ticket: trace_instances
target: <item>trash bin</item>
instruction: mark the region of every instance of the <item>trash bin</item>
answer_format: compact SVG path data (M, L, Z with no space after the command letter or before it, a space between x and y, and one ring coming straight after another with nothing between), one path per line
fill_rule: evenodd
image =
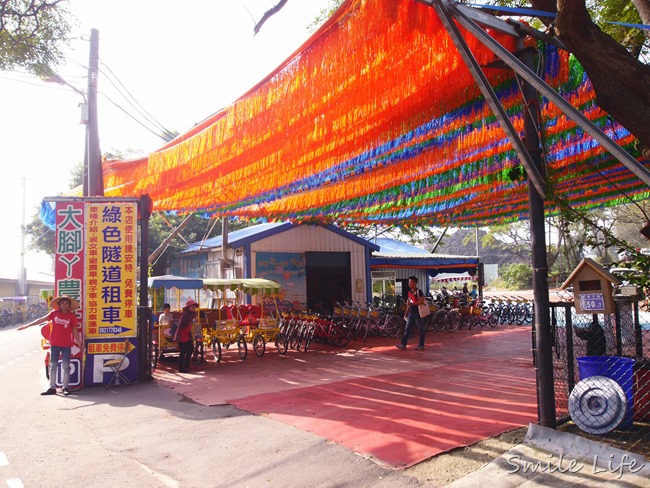
M628 358L613 356L586 356L577 358L579 374L581 380L585 379L592 376L603 376L611 379L617 382L624 392L627 402L627 409L625 417L621 423L620 428L625 429L632 427L634 416L634 374L633 372L635 360Z

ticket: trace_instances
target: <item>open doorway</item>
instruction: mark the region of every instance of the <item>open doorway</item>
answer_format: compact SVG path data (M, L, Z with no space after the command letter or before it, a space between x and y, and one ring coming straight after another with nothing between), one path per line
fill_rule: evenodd
M308 309L322 313L331 314L335 302L351 301L351 281L350 254L346 252L306 252L306 276Z

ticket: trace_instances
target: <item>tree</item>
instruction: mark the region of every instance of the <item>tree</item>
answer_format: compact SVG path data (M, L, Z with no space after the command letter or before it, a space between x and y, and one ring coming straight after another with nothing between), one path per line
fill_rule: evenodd
M64 0L5 0L0 3L0 70L9 71L21 68L39 75L48 72L47 68L58 65L64 57L60 46L67 45L70 28L69 18L70 14Z
M641 52L637 45L630 51L611 36L603 31L592 19L586 5L586 0L530 0L533 8L557 14L555 18L540 17L541 21L551 29L582 65L593 85L596 95L596 103L613 117L640 141L645 158L650 156L650 67L639 60L635 55ZM650 24L650 0L635 0L623 1L613 0L602 4L610 6L610 10L602 9L602 13L621 13L620 6L634 5L643 23ZM614 10L617 4L620 10Z

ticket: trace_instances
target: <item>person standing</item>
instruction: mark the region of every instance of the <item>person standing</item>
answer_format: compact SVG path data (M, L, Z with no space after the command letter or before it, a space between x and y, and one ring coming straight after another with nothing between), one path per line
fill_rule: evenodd
M419 343L415 350L424 350L426 326L425 328L425 321L420 316L418 306L425 303L425 298L423 292L417 287L418 279L414 276L410 276L408 282L409 290L408 294L407 305L404 318L406 321L406 325L403 337L400 343L395 346L400 349L406 349L407 344L413 328L414 324L417 324L419 335Z
M180 353L179 358L179 372L184 373L190 372L190 362L194 347L192 335L192 329L193 321L196 315L196 311L197 303L191 299L186 302L179 320L175 339L178 344Z
M50 388L40 395L56 395L56 379L59 357L62 361L63 383L62 392L65 396L69 395L70 367L71 351L73 344L81 345L80 325L73 311L79 308L79 303L76 299L63 295L52 299L51 304L52 310L46 315L20 327L16 330L23 330L29 327L47 322L49 322L50 332L49 336L50 350Z

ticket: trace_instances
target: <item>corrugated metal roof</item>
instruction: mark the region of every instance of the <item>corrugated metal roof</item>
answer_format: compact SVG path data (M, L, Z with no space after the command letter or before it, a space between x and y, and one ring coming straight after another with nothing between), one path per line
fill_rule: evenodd
M233 248L242 247L251 243L298 226L288 222L280 222L276 223L265 223L252 226L228 233L228 245ZM205 240L192 243L181 254L193 253L213 249L217 249L222 247L222 235ZM378 250L378 246L368 241L332 225L326 225L325 228L346 238L357 242L374 251Z
M398 240L390 238L377 238L373 240L380 248L379 252L373 252L373 257L389 258L436 259L448 259L473 260L479 259L475 256L452 255L440 254L433 254L425 250L407 243L402 242Z
M246 240L266 232L273 231L280 227L285 226L291 227L291 224L280 222L266 223L256 225L233 231L228 233L228 244L232 247L240 247L239 241ZM204 251L211 249L221 248L223 243L221 235L204 240L191 243L182 253L188 253Z

